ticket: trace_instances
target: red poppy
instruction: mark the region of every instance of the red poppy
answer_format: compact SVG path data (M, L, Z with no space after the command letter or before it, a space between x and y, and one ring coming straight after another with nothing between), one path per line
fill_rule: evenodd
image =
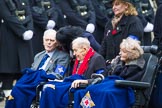
M117 32L117 31L115 28L114 31L113 29L111 33L113 34L111 35L115 35Z

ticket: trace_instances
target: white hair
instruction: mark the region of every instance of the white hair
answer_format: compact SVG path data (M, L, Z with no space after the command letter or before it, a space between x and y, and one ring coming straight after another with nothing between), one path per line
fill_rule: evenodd
M43 37L44 38L46 36L50 35L54 37L55 39L56 37L56 31L52 29L49 29L45 31Z
M80 37L78 37L72 41L72 45L76 44L77 46L81 47L85 47L90 48L90 43L88 39L86 38Z
M140 41L138 41L128 37L129 38L123 39L123 40L121 44L120 43L120 48L122 48L126 50L128 54L128 58L131 60L139 58L142 54L143 55L144 52L141 46L140 45Z

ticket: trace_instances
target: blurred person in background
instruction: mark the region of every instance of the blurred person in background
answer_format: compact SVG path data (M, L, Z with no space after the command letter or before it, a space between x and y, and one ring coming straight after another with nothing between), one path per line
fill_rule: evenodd
M158 52L157 56L161 59L162 55L162 17L161 19L162 15L162 5L161 3L158 7L157 11L156 12L154 27L154 36L155 36L153 41L152 43L153 45L157 45L158 47ZM162 93L161 95L162 87L162 75L161 71L162 71L161 63L159 64L160 66L160 71L159 69L156 77L155 82L155 83L151 96L150 101L149 108L161 108L162 106Z
M90 0L61 0L59 3L61 9L65 17L67 24L67 25L78 26L79 26L88 32L92 33L94 36L96 40L98 36L98 34L97 36L96 21L96 16L94 8L92 4L92 1ZM97 41L99 42L98 39Z
M32 14L34 27L34 36L32 40L33 45L33 49L34 55L43 50L44 48L42 42L43 44L42 38L43 34L46 29L54 29L56 30L65 25L64 21L63 14L62 14L60 9L54 0L31 0L30 2L30 6Z
M20 71L26 67L30 67L30 66L33 61L33 54L32 49L31 40L33 36L33 22L32 17L29 6L28 0L1 0L0 3L1 8L0 13L1 13L0 16L0 81L2 81L2 89L4 90L6 98L8 96L11 91L11 89L13 86L13 80L18 79L21 77L21 73Z
M109 22L107 21L111 19L107 16L107 11L105 6L103 2L103 0L93 0L91 1L94 8L94 10L96 14L96 22L97 36L95 37L97 41L101 44L102 40L103 40L105 27L106 23L104 22Z
M162 4L162 0L155 0L158 7L160 4Z
M152 37L153 39L152 35L154 24L154 18L155 18L153 7L151 5L149 0L141 0L143 1L139 0L132 0L133 3L137 10L139 19L140 19L143 25L144 29L143 28L144 32L142 45L147 46L151 45L152 41Z

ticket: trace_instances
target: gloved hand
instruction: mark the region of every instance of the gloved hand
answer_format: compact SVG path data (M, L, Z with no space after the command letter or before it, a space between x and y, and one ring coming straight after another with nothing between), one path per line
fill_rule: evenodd
M152 32L154 27L154 25L153 24L148 22L145 28L144 27L144 32Z
M33 31L29 30L25 31L23 34L23 38L24 40L28 40L32 39L33 35Z
M47 24L47 29L53 29L54 28L56 24L55 21L51 20L49 20Z
M93 33L95 30L95 25L91 23L87 25L86 30L88 32Z

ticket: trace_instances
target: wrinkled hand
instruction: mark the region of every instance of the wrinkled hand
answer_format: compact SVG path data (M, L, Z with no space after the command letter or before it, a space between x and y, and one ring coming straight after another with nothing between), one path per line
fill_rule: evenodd
M78 88L80 84L88 84L88 80L76 80L72 82L71 87L72 88Z
M29 30L27 32L26 30L23 34L23 39L26 40L31 40L33 36L33 31Z
M88 32L93 33L95 30L95 25L91 23L87 25L86 30Z
M47 24L47 29L53 29L54 28L56 24L55 21L51 20L49 20Z

